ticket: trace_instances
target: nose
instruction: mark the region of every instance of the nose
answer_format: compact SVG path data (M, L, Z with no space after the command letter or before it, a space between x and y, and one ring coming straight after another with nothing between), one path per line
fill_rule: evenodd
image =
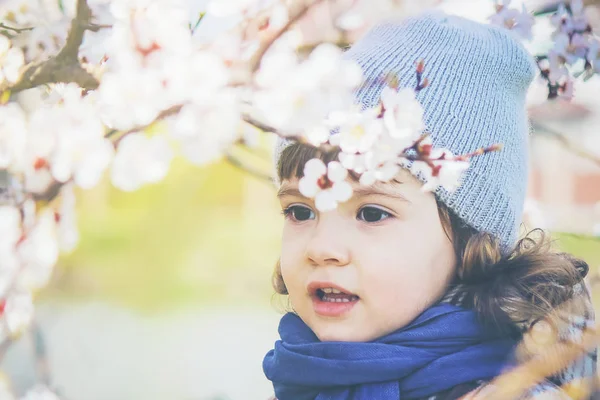
M351 259L350 244L347 236L343 234L343 229L336 219L320 218L314 230L314 234L308 242L306 250L306 257L312 265L319 266L344 266L349 264Z

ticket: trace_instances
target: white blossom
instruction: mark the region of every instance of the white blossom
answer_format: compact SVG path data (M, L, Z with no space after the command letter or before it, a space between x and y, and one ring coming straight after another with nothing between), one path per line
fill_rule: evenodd
M3 240L0 240L0 296L5 293L9 285L18 269L19 261L16 250L17 246L22 234L21 223L21 216L19 211L16 207L10 206L0 206L0 236Z
M348 153L363 153L371 149L374 144L383 133L384 129L383 120L378 118L379 110L375 108L362 111L358 111L352 110L343 114L340 121L339 132L331 137L331 143L340 147L343 152Z
M257 115L266 123L285 132L297 133L321 123L331 111L346 109L353 104L352 90L358 86L362 79L362 71L356 63L342 58L342 51L334 45L322 44L313 51L307 60L298 63L292 54L267 54L256 78L261 89L255 93L253 100Z
M48 161L52 176L60 182L66 182L72 178L78 186L88 189L96 185L112 159L113 151L112 143L104 137L105 129L97 114L97 109L80 95L80 89L73 85L69 85L60 96L60 101L53 106L40 108L32 113L30 128L30 142L40 142L45 144L42 149L39 144L28 146L39 150L29 157L35 159L42 158Z
M584 12L584 5L583 0L571 0L570 5L572 16L567 10L564 1L560 3L556 12L550 19L551 23L557 28L560 33L568 33L576 30L581 31L585 30L588 24L587 18Z
M560 56L555 51L550 51L548 54L548 59L542 60L541 65L542 69L546 69L549 71L548 78L553 84L564 78L569 76L569 72Z
M570 100L573 98L575 89L574 86L574 82L571 78L567 78L562 82L561 86L561 90L559 90L559 97L560 97L566 100Z
M15 400L15 398L12 392L10 387L10 383L7 378L6 376L0 376L0 399L5 400Z
M351 31L364 29L383 19L390 18L405 18L409 16L417 14L441 3L440 0L402 1L401 2L389 0L358 0L352 2L352 6L339 16L335 22L338 28Z
M74 250L79 241L79 233L77 229L77 222L75 210L75 205L76 199L73 186L74 185L68 184L61 189L61 197L60 195L61 204L57 214L58 215L57 232L58 241L60 249L64 252L70 252Z
M328 141L330 137L331 133L331 129L324 124L320 124L309 128L304 132L304 136L308 139L309 142L315 146L318 146Z
M49 208L42 211L34 225L30 231L25 233L25 238L18 246L17 251L21 265L21 269L18 275L18 287L27 290L35 290L45 286L48 282L59 255L59 246L58 242L56 216L54 210Z
M16 103L10 103L0 107L0 169L22 169L23 159L25 153L27 141L27 125L25 113Z
M526 198L524 205L524 216L532 228L551 229L551 225L550 220L547 215L543 211L538 201L530 198Z
M355 173L361 174L365 172L366 168L366 158L369 154L360 154L340 152L338 156L340 162L347 170L357 172Z
M407 88L401 89L397 91L389 87L385 87L382 92L381 96L381 100L385 110L384 119L389 135L394 138L404 138L417 139L420 135L425 127L423 120L424 111L421 105L416 98L414 90Z
M573 64L582 57L584 57L587 51L588 42L582 35L574 34L571 39L568 34L561 33L555 36L554 46L549 52L558 57L562 57L569 65Z
M600 73L600 41L595 38L591 40L588 50L587 60L588 60L594 73Z
M371 185L378 181L386 182L391 180L397 175L400 170L399 164L395 161L387 161L382 163L375 166L369 166L367 170L361 175L360 180L361 185Z
M18 47L12 47L11 40L0 34L0 83L6 82L13 83L17 82L20 76L21 70L25 62L22 50Z
M504 27L516 33L524 39L532 40L532 28L535 22L534 17L527 10L524 3L520 11L515 8L510 8L511 0L503 0L497 7L497 12L491 16L489 18L491 24Z
M0 17L6 25L16 28L28 28L28 30L21 32L12 39L14 46L22 49L27 62L40 61L56 53L65 43L69 26L73 15L66 15L60 8L59 2L51 1L21 0L4 0L0 6ZM69 4L66 0L63 4Z
M31 292L27 291L12 291L8 294L4 308L4 317L9 336L17 336L25 330L29 325L33 317L34 309Z
M149 138L144 133L136 132L127 135L121 140L112 166L111 177L112 183L118 188L125 191L131 191L136 190L145 184L158 182L166 176L173 156L173 152L165 135L156 135Z
M212 98L213 104L209 105L188 104L182 108L179 114L169 120L169 132L171 137L176 140L184 157L196 165L203 165L215 161L223 156L224 151L240 138L241 133L240 122L240 111L235 92L221 91L218 96Z
M314 198L317 209L321 211L328 211L336 208L339 203L344 202L350 199L352 195L352 187L346 179L349 172L337 161L330 162L327 166L319 159L311 159L305 164L304 171L304 175L299 182L299 189L302 194L309 198Z
M60 398L52 391L44 385L38 385L28 391L24 396L19 399L21 400L60 400Z
M126 130L150 124L166 106L162 96L163 90L158 74L154 71L148 70L126 70L116 73L106 73L98 90L100 114L105 124L111 128L122 130Z
M411 171L414 175L424 178L425 182L422 188L425 191L434 191L440 186L451 192L455 191L458 187L464 173L469 168L469 162L465 161L461 161L451 160L454 156L450 150L444 149L432 149L430 156L433 166L439 168L436 173L432 170L431 166L423 161L415 161L411 167ZM443 160L435 160L443 157Z
M256 14L259 11L273 4L275 0L211 0L207 7L207 12L215 16L219 17L238 16L242 14L251 16Z

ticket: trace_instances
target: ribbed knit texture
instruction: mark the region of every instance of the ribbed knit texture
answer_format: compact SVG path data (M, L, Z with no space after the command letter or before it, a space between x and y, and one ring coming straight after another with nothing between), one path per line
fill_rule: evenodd
M466 223L480 231L489 232L500 239L505 253L512 249L516 241L520 224L527 185L528 147L529 127L525 104L526 93L536 70L534 60L512 34L505 29L434 11L398 22L387 22L374 27L345 53L345 57L357 61L363 69L366 83L356 92L356 101L366 108L377 106L384 84L378 79L389 73L398 75L401 86L414 88L416 84L415 65L422 58L425 62L424 76L430 80L429 86L416 95L424 110L424 120L435 146L447 148L455 154L463 154L497 143L503 144L503 150L474 158L459 188L452 194L440 187L435 194ZM275 163L279 161L280 152L290 143L280 140L275 150Z

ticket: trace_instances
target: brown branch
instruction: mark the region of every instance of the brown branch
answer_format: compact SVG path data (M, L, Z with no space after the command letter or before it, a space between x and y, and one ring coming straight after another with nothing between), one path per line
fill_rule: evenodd
M275 128L256 119L245 113L242 117L243 121L266 133L273 133L281 138L307 144L309 143L302 136L294 135L287 135L281 132Z
M248 173L252 176L264 182L266 182L272 185L274 182L273 177L245 164L230 153L226 153L225 158L229 163L243 171Z
M85 29L93 32L97 32L102 29L105 29L112 28L112 25L106 24L97 24L91 23L87 25L86 24Z
M148 124L142 126L138 126L130 129L126 131L122 132L121 136L118 137L113 144L114 144L115 149L122 139L129 134L141 131L149 127L155 123L175 114L179 113L183 105L176 105L159 113L159 114L153 121ZM110 130L105 136L105 138L109 138L119 133L115 130Z
M3 29L13 31L17 33L17 34L21 33L25 31L29 31L34 29L33 27L19 28L12 27L8 26L3 23L0 23L0 29Z
M581 157L590 160L600 167L600 156L596 155L592 153L582 149L577 146L563 134L548 127L536 121L533 121L532 124L534 128L543 131L549 135L549 136L558 141L565 146L568 150L577 155Z
M47 354L46 343L44 339L44 335L41 327L38 322L34 320L31 325L30 330L31 339L33 343L37 378L44 385L49 387L51 384L51 380L50 371Z
M31 65L24 71L20 80L15 84L11 86L7 85L0 88L0 92L9 91L13 93L50 83L56 83L60 82L65 83L73 82L85 89L96 89L99 84L98 80L81 66L78 59L78 54L79 48L83 40L85 30L94 26L90 21L92 16L91 11L85 0L77 0L77 16L72 20L70 30L65 44L58 54L44 61Z
M271 47L275 41L291 28L294 24L304 17L312 8L322 2L324 0L313 0L310 4L302 6L295 14L290 17L287 23L264 42L257 51L250 62L250 69L253 74L259 69L262 58Z
M61 182L54 180L46 189L43 193L32 193L32 198L36 201L43 201L50 202L56 198L59 195L61 188L67 183L72 181L70 180L66 182ZM132 133L145 129L154 123L163 119L180 111L182 105L177 105L161 112L154 121L147 125L137 127L124 132L112 143L116 149L121 140L126 136ZM106 139L112 137L119 132L115 130L111 130L105 134Z
M501 375L491 382L491 387L496 389L485 399L491 399L498 400L512 398L517 398L527 390L542 382L548 377L554 375L566 367L572 362L577 359L585 352L594 349L598 344L599 335L596 327L584 330L581 337L580 344L568 342L559 343L551 347L543 354L515 368L509 372Z
M70 181L64 182L60 182L55 180L48 186L44 192L40 193L32 193L32 196L35 201L43 201L50 202L56 198L60 192L61 188Z
M246 114L242 116L242 120L247 123L255 127L264 132L269 133L273 133L277 134L277 129L262 122L254 118L249 115Z

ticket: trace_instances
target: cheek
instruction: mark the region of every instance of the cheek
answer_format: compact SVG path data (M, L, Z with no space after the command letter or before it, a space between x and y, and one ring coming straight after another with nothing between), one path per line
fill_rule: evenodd
M384 303L407 304L407 302L426 303L431 302L443 293L454 273L455 267L455 260L453 247L440 226L433 224L412 224L407 222L398 224L393 231L384 232L374 240L365 238L365 242L372 242L371 246L366 246L365 259L361 261L361 265L369 266L363 272L363 281L367 289L378 303Z
M282 242L280 259L281 271L284 282L291 297L296 293L299 285L304 285L302 275L304 268L302 268L305 255L305 247L302 236L288 228L285 228L282 236Z

